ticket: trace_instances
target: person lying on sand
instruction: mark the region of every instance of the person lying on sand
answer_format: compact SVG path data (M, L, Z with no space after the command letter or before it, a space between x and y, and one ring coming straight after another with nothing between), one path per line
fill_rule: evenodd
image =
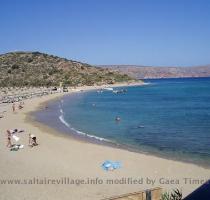
M38 145L36 136L32 134L29 134L29 146L34 147L32 146L37 146Z
M21 133L25 131L22 129L12 129L10 130L9 130L11 134Z
M15 134L18 133L18 129L12 129L8 131L12 132L11 133L11 134Z

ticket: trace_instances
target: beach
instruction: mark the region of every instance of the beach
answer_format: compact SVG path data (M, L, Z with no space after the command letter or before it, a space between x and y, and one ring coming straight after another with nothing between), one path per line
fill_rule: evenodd
M184 197L210 178L210 169L187 163L170 160L148 155L132 152L122 149L115 148L97 144L89 143L85 141L77 140L70 136L60 133L53 129L33 120L30 114L38 109L43 108L46 102L62 97L65 93L57 93L41 97L36 97L25 101L24 109L16 111L15 115L12 111L12 105L10 104L0 108L5 110L4 116L0 121L1 142L0 145L0 197L5 200L26 199L54 200L59 199L67 200L68 199L77 199L92 200L101 199L121 194L143 190L156 187L162 187L165 191L178 188L182 190ZM17 135L20 139L19 143L23 144L24 148L16 152L13 152L6 148L6 130L15 128L24 129L25 133L18 133ZM123 164L121 168L113 171L105 171L100 167L105 160L119 161ZM36 135L38 146L32 148L28 146L28 133ZM101 88L99 87L79 87L72 92L77 92ZM115 85L118 86L126 86L124 85Z

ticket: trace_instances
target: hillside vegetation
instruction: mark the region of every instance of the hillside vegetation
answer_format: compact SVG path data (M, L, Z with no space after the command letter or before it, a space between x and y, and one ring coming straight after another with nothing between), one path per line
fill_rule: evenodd
M14 86L18 87L25 86L58 86L61 82L65 85L70 86L93 85L108 84L113 84L117 82L123 82L127 81L134 80L127 75L114 71L110 69L106 69L92 66L91 65L59 57L38 52L14 52L0 55L0 87L10 87Z

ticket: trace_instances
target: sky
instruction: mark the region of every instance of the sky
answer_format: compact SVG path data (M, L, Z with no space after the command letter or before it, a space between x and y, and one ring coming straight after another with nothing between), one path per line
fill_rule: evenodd
M144 65L163 66L186 66L210 64L210 0L32 0L0 0L0 54L13 51L39 51L59 56L92 64L102 65L119 64Z

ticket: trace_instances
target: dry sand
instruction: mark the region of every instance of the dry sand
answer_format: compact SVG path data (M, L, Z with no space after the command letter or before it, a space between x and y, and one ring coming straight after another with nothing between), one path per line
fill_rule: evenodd
M7 111L4 115L4 118L0 119L0 200L15 200L19 199L34 200L81 200L97 200L119 194L130 192L138 191L159 186L165 189L178 188L182 190L184 195L188 194L200 185L202 180L207 180L210 176L210 169L205 169L196 165L169 160L147 155L131 152L126 150L109 147L76 140L69 136L65 136L52 129L38 123L27 119L28 113L35 110L44 102L63 95L64 94L54 94L40 98L36 98L25 101L25 108L15 114L12 113L11 105L0 108ZM11 152L6 146L6 138L5 133L7 129L12 129L14 128L21 128L25 129L25 133L18 133L21 138L19 143L24 144L24 148L16 152ZM114 171L105 172L100 166L106 159L122 161L122 168ZM27 146L29 133L37 135L39 146L31 148ZM57 179L59 180L65 177L71 182L68 184L53 184L53 180L48 184L42 184L45 179ZM3 184L2 181L17 180L25 183L27 180L28 184ZM199 183L190 184L189 182L185 183L184 178L189 178L199 180ZM137 179L139 182L128 183L122 182L122 178ZM147 183L147 179L151 179L155 180L154 185ZM114 180L116 184L107 184L108 179ZM92 184L82 184L83 180L86 182L91 179ZM175 182L172 184L165 181L169 179ZM33 179L39 179L39 184L34 184L38 181ZM164 184L159 182L164 179ZM81 184L73 184L81 182Z

